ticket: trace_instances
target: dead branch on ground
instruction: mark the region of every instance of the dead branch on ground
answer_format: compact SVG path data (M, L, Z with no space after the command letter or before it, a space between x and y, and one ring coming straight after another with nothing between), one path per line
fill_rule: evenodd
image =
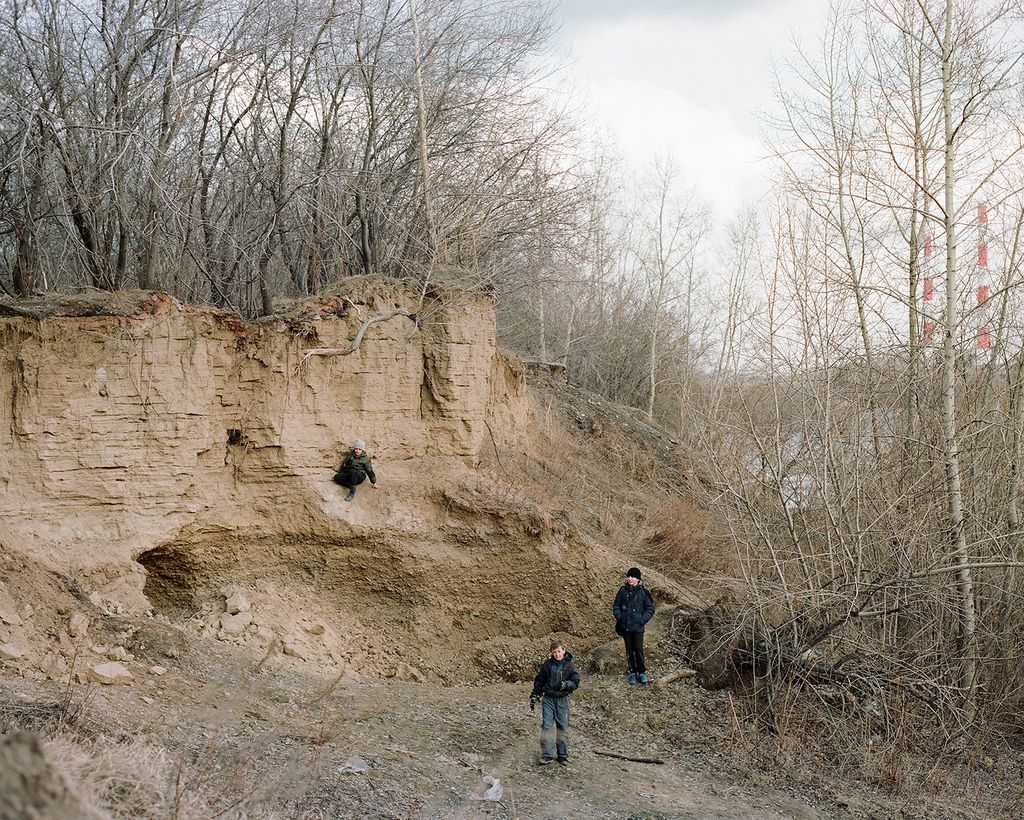
M661 765L665 763L662 759L654 758L635 757L612 752L602 751L595 751L596 755L624 760L632 762Z
M671 683L681 679L692 677L698 675L697 670L685 668L687 669L680 669L662 676L655 682L659 686L666 686Z

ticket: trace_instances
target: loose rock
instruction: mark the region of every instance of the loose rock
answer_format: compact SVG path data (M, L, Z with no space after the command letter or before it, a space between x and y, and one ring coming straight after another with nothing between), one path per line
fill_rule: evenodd
M0 605L0 621L11 626L19 626L22 624L23 620L13 609L4 605Z
M397 680L404 681L408 681L423 682L425 678L421 672L416 667L412 666L405 662L398 662L394 671L394 676Z
M245 611L235 614L225 614L220 617L220 629L223 634L227 636L234 636L241 635L252 620L252 616L250 612Z
M286 639L283 643L282 650L285 655L293 656L303 660L309 660L310 656L310 652L309 647L299 641L292 639Z
M13 643L5 643L0 646L0 658L8 660L17 660L21 658L26 654L23 648Z
M0 737L0 818L82 818L86 820L98 820L100 814L81 802L68 788L63 777L51 766L45 755L41 737L35 733L17 732Z
M89 674L90 680L105 685L111 685L128 684L133 681L133 677L131 673L121 662L111 661L111 662L100 664L91 668Z
M81 638L87 634L90 622L88 617L82 613L76 612L71 615L69 625L69 632L72 637Z

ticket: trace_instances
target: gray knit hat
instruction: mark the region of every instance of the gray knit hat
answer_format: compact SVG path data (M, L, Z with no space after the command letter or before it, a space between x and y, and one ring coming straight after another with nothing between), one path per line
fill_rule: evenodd
M354 449L359 449L365 451L366 447L364 440L358 438L354 445Z

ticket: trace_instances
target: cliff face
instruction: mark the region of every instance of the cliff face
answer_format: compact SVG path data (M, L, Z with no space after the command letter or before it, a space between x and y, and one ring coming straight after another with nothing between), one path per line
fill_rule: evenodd
M86 572L133 562L146 550L196 532L345 533L367 526L417 530L424 500L451 478L474 468L482 446L492 446L488 426L505 443L518 436L506 421L526 413L523 373L496 350L493 308L487 297L437 296L424 304L419 323L395 311L416 309L416 295L381 282L356 282L349 293L302 304L285 322L249 324L223 311L183 307L166 296L148 295L132 306L131 315L116 315L117 305L76 304L57 312L95 314L0 319L0 543L64 572ZM384 487L369 516L367 503L344 504L330 478L341 456L356 438L365 439ZM345 355L364 319L391 316L368 326L357 351Z
M524 496L519 485L533 414L520 363L496 349L493 305L488 297L436 292L414 318L419 295L390 282L356 279L336 293L299 304L274 322L248 323L225 311L185 307L160 294L85 296L36 307L40 317L0 317L0 583L0 640L27 649L24 663L55 679L66 672L74 653L51 651L53 629L69 648L67 610L86 618L153 615L170 630L181 624L195 636L286 655L335 674L424 676L441 681L474 680L479 674L528 675L539 635L576 635L579 647L601 643L607 603L597 591L606 564L597 550ZM362 486L351 503L331 480L341 457L358 437L366 440L382 488ZM4 611L21 613L2 622Z

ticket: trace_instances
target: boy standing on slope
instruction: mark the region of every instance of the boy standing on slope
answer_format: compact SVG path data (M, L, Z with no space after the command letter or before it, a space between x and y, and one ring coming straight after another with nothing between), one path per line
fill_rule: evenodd
M559 640L550 644L550 656L541 666L536 676L530 698L530 707L532 712L537 701L541 700L542 712L541 735L541 757L539 763L543 765L553 762L556 747L558 764L568 766L568 742L569 696L579 685L580 673L572 662L572 655L566 652L564 645ZM553 729L557 729L557 746L552 737Z
M627 571L625 583L618 593L613 603L613 613L616 623L616 632L623 637L625 645L630 685L648 683L649 678L646 672L643 643L645 627L655 613L655 605L650 591L642 584L640 568L632 567Z

